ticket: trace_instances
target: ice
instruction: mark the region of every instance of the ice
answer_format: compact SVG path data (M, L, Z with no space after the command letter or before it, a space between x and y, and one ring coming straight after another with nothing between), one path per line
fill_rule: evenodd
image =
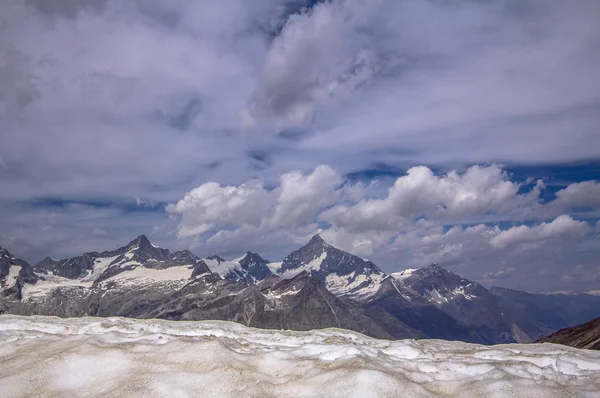
M0 389L3 397L24 396L63 396L160 397L164 396L241 397L257 396L330 397L380 397L396 396L419 397L444 396L473 397L600 397L600 352L547 344L481 346L472 344L434 340L418 340L388 341L369 338L355 332L333 329L305 332L253 329L235 323L218 321L178 322L116 318L83 318L25 317L4 314L0 318Z

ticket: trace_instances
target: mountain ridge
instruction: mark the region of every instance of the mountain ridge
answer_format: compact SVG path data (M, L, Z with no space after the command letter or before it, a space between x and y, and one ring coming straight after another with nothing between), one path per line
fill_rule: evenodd
M47 258L32 267L11 268L14 276L25 269L10 287L6 283L9 271L0 269L2 285L0 312L66 316L123 316L139 318L151 317L178 320L199 320L218 319L239 322L250 326L304 330L327 327L341 327L384 338L440 338L487 344L534 341L562 327L570 326L590 315L600 316L600 296L593 300L570 295L568 305L583 303L579 312L568 316L546 307L540 297L523 292L511 293L502 289L495 293L436 264L390 274L383 272L373 263L334 247L317 235L313 236L307 244L292 252L280 263L273 263L250 251L235 260L226 260L216 255L200 258L187 249L175 252L153 245L145 235L140 235L126 245L110 251L84 253L69 259L55 260ZM564 298L551 296L559 309L567 306ZM21 262L10 255L11 263Z

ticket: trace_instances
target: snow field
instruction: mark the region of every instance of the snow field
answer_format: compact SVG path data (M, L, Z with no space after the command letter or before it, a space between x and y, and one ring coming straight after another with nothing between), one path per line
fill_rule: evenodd
M474 397L600 397L600 352L574 349L550 344L485 346L436 340L415 340L390 341L373 339L354 332L336 329L302 332L254 329L230 322L177 322L115 318L84 318L26 317L2 315L0 319L0 390L4 397L40 395L44 396L185 397L248 397L252 396L271 397L289 396L298 397L390 397L395 396L418 397L445 396Z

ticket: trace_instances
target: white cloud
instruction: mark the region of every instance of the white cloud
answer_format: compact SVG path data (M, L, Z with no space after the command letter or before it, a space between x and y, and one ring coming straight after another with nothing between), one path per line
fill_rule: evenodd
M279 184L274 190L267 191L259 180L236 186L223 187L214 182L205 183L186 194L184 198L176 203L168 205L166 209L169 213L182 216L178 236L182 238L200 235L210 231L219 233L217 237L229 234L225 231L230 227L236 229L240 227L253 228L258 232L287 228L292 230L313 222L317 213L340 198L338 187L343 180L331 167L322 165L305 175L298 171L282 174L278 180Z
M406 225L410 226L418 216L430 219L459 219L474 215L479 215L491 212L501 214L509 213L523 207L531 207L537 204L541 183L527 195L517 195L520 185L510 181L507 175L499 166L472 166L462 174L453 171L437 177L429 167L421 166L410 168L406 175L398 178L384 199L367 199L350 206L343 205L334 207L321 214L321 219L352 231L375 230L397 230Z
M587 207L600 208L600 184L596 181L585 181L583 182L570 184L567 188L561 190L556 193L557 198L556 201L556 205L569 209L576 207Z
M585 222L575 220L569 216L565 215L561 215L549 223L543 223L539 225L531 227L523 225L505 230L501 232L490 240L492 246L502 248L510 245L536 243L544 241L559 239L566 239L582 237L591 231L591 227Z

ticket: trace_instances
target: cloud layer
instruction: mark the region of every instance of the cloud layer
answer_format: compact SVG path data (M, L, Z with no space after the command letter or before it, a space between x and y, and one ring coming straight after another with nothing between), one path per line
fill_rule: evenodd
M585 218L590 228L574 249L592 258L585 240L594 234L600 173L577 181L558 181L550 174L530 182L511 177L502 166L468 166L502 164L512 167L588 162L600 158L600 50L599 2L582 0L575 5L559 0L441 2L432 0L403 1L225 0L219 2L138 0L8 0L0 2L0 243L33 262L46 253L59 256L116 245L143 231L160 244L233 253L245 249L247 244L277 257L319 228L338 244L373 257L384 251L390 268L428 260L438 252L467 254L467 241L459 248L456 236L469 236L480 224L490 250L501 250L490 243L496 222L524 223L512 236L541 236L560 226ZM426 236L438 237L442 250L429 246ZM501 272L492 265L478 274ZM366 176L359 185L349 175ZM376 182L381 173L395 178Z

